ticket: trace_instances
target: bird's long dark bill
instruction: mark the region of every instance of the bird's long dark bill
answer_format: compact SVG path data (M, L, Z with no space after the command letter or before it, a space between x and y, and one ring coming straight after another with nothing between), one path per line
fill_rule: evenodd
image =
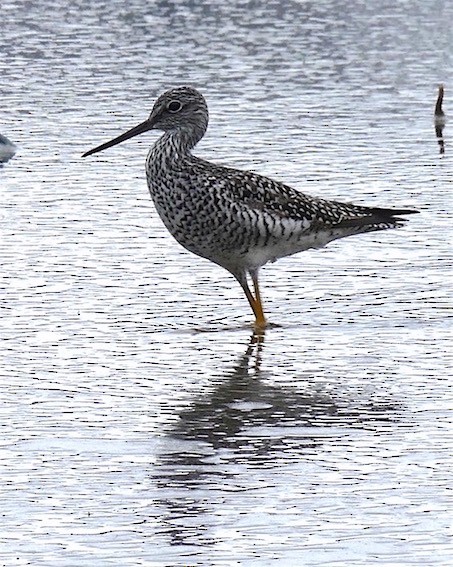
M93 154L104 150L120 143L128 139L138 135L149 130L153 128L153 123L149 119L108 142L88 151L81 156L86 157Z

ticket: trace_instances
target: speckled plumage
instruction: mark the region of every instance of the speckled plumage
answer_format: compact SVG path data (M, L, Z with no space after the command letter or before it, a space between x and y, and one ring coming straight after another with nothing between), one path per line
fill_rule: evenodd
M151 148L146 161L146 172L149 189L157 211L169 231L186 249L223 267L235 276L243 288L255 314L257 326L265 326L258 285L258 269L268 262L311 248L319 248L336 239L352 235L398 227L403 221L395 215L409 214L417 211L373 208L348 204L311 197L283 184L251 172L224 167L201 159L192 154L192 149L204 135L208 124L208 110L204 97L192 87L180 87L166 92L157 100L148 120L117 138L92 150L85 155L99 151L149 129L164 129L164 134ZM255 296L251 293L247 283L248 274L253 279Z

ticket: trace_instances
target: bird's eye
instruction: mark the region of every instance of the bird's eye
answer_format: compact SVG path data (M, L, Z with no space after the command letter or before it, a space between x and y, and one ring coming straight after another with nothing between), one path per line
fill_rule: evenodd
M181 102L177 100L172 100L167 106L167 108L170 112L175 113L181 110L182 106Z

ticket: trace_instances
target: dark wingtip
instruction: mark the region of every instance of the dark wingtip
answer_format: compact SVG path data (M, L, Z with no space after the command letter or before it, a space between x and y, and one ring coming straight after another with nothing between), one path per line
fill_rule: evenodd
M420 211L411 209L404 209L400 210L389 210L389 213L392 215L390 216L405 215L416 214L420 213Z
M379 215L384 222L396 223L395 226L404 226L408 219L404 218L405 215L418 214L420 211L412 209L378 209Z
M353 218L348 218L341 222L341 226L356 226L379 225L386 225L382 228L394 228L403 226L408 221L403 215L418 214L420 211L412 209L397 209L375 208L370 208L361 211L363 214ZM375 228L372 230L380 230L379 228Z

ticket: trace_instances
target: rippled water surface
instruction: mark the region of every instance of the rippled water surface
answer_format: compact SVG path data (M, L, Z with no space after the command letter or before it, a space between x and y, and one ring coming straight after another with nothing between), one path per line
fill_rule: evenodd
M439 0L404 2L194 2L188 1L30 2L10 0L0 8L1 81L0 133L17 145L17 153L0 170L0 291L1 327L0 565L47 566L288 566L449 565L452 557L452 302L452 147L449 122L444 129L444 154L440 154L432 118L438 83L445 83L445 112L452 114L453 4ZM81 153L146 119L156 96L167 87L191 83L205 93L210 109L210 129L195 153L211 160L264 173L312 194L359 203L420 209L403 229L351 238L271 264L261 271L266 313L275 325L262 336L252 336L249 307L229 273L182 250L164 229L148 196L143 161L155 134L145 135L82 161Z

